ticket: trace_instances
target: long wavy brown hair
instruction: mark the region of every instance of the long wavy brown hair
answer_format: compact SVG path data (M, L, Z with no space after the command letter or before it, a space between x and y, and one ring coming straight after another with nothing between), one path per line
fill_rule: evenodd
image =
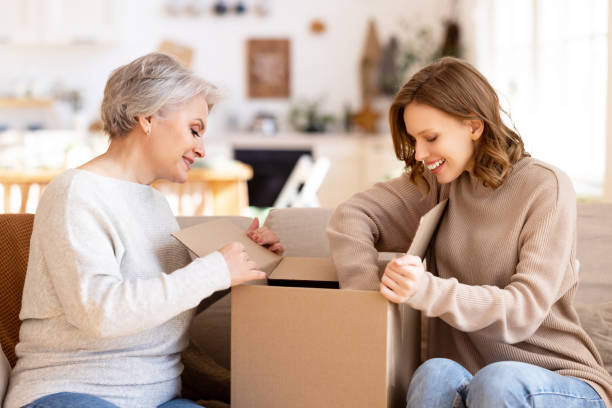
M415 139L407 133L404 120L404 108L413 101L433 107L461 120L481 119L484 125L483 132L477 143L474 160L474 175L482 181L484 185L495 190L503 184L513 166L520 158L530 156L525 150L523 142L516 130L510 128L503 123L501 113L507 114L500 106L497 94L484 76L469 63L453 57L444 57L416 73L400 90L395 97L389 112L390 125L396 156L405 163L412 182L427 192L430 186L423 176L424 164L415 160Z

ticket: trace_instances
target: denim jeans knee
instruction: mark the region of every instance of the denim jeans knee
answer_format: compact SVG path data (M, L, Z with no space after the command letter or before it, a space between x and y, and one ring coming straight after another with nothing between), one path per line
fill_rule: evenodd
M573 408L604 407L603 402L598 394L584 381L571 377L564 376L538 366L519 362L506 361L494 363L484 367L475 374L469 385L466 400L469 408L500 407Z
M518 407L524 406L525 385L525 368L526 364L507 361L502 362L497 362L486 366L476 373L470 383L467 398L468 406L472 407L503 407L507 406Z
M453 407L457 401L462 399L461 391L469 382L472 376L465 368L453 360L440 358L426 360L415 372L410 383L407 398L407 407Z

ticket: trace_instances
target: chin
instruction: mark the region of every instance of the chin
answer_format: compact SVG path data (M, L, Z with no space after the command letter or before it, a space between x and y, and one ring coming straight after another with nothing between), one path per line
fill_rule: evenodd
M438 183L442 184L446 184L450 183L458 178L458 175L453 176L445 175L436 175L436 180L437 178Z
M183 174L176 177L174 177L173 181L177 183L185 183L187 180L187 174Z
M178 183L183 183L187 181L188 175L188 170L185 169L183 163L181 163L183 167L177 167L172 175L172 181Z

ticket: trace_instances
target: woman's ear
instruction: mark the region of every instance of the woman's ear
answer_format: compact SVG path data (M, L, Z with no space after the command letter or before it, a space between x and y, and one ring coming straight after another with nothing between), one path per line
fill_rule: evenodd
M139 126L143 132L144 133L148 136L149 135L151 131L152 121L152 116L147 116L149 117L138 117L138 120Z
M479 139L482 135L484 128L484 122L480 119L471 119L466 121L468 126L470 127L471 133L470 135L472 140L475 141Z

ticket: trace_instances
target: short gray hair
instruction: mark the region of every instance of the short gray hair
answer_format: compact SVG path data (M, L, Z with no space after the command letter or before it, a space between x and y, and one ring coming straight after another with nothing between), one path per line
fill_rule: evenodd
M210 110L215 103L219 102L222 96L217 87L211 83L199 77L168 54L155 52L140 57L133 61L114 70L107 81L101 106L101 115L104 131L108 134L110 139L124 137L138 124L138 117L148 117L156 114L162 115L164 111L173 109L189 101L198 95L202 95L206 101Z

